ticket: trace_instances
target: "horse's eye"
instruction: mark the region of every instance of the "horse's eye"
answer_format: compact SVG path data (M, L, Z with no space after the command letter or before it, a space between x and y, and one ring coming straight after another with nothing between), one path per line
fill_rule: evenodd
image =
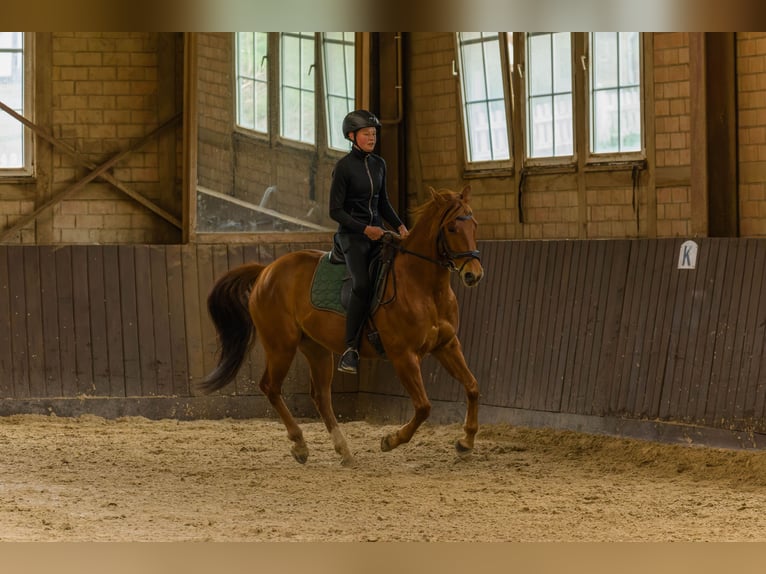
M457 232L457 227L455 223L453 222L449 224L448 223L447 228L448 232L453 233Z

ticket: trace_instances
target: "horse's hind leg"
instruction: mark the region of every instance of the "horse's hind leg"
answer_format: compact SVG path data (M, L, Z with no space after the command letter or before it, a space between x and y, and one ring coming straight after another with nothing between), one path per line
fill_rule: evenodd
M260 382L260 388L279 415L287 430L289 439L295 444L290 451L297 462L304 464L308 458L308 449L301 430L285 403L281 393L282 385L294 357L295 349L291 351L271 352L267 351L266 368Z
M305 356L309 364L311 373L311 397L331 437L335 450L341 457L341 464L345 466L352 466L355 462L347 444L346 439L339 426L332 406L331 387L334 370L334 364L332 352L324 348L310 339L304 339L300 346L301 351Z
M451 376L463 384L466 392L467 402L467 408L464 426L465 436L456 442L455 447L459 455L466 455L473 451L475 436L478 430L478 406L479 392L477 380L471 372L466 363L459 340L455 337L448 344L433 352L433 354Z

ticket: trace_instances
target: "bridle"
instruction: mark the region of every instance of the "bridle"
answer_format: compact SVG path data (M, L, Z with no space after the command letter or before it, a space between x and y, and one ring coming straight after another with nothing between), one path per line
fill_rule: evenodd
M473 259L481 261L479 250L459 251L453 251L449 246L444 233L445 221L449 212L445 212L439 225L439 232L437 238L437 248L440 258L436 259L429 256L406 249L401 245L390 242L391 247L402 253L408 254L441 266L446 268L451 272L461 272L467 263ZM460 215L455 218L456 221L465 221L473 219L472 213ZM455 261L460 259L464 260L461 266L457 267ZM388 233L389 238L394 234Z

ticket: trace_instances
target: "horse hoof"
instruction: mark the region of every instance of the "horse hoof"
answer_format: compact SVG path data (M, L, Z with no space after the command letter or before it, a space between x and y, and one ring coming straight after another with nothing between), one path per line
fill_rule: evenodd
M455 449L458 455L462 458L467 457L471 455L473 451L473 447L467 447L462 444L460 440L457 440L455 444Z
M356 466L356 461L354 457L346 457L348 458L343 458L341 461L341 466L348 468L351 468Z
M308 449L302 448L292 447L291 452L293 457L298 463L303 464L307 463L308 455Z
M389 452L390 451L394 448L391 444L390 439L390 435L387 435L381 439L381 451L385 452Z

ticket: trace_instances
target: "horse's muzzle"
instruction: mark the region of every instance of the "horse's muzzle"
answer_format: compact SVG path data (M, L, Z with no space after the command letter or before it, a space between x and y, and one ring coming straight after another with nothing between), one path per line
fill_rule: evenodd
M478 260L474 260L463 268L460 274L461 279L465 286L470 287L476 286L482 279L484 271L482 266Z

